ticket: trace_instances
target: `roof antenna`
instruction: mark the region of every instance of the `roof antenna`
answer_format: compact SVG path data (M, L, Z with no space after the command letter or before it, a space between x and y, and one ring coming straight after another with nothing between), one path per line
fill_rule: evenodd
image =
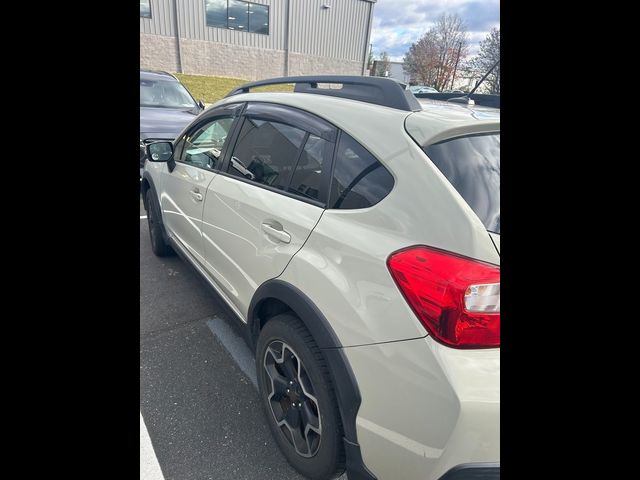
M462 97L457 97L448 99L447 102L460 103L469 105L473 105L476 103L470 97L482 83L497 66L500 62L500 58L496 62L482 78L479 82L477 82L473 89L469 93Z

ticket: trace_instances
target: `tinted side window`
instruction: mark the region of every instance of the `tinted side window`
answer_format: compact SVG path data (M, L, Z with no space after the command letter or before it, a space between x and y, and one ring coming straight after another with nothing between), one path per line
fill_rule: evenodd
M320 200L320 194L322 183L323 173L329 164L334 144L317 136L310 134L297 164L289 187L289 191L315 200Z
M262 184L281 189L287 188L297 161L305 134L303 130L277 122L261 120L247 117L244 121L228 169L228 173L249 179Z
M379 202L390 192L394 184L394 179L385 167L379 162L363 147L347 134L342 132L337 151L331 189L329 208L348 209L366 208Z

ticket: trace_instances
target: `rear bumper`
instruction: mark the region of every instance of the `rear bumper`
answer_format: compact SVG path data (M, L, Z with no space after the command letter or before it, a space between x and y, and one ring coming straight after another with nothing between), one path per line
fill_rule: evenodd
M472 464L463 464L452 468L439 479L441 480L500 480L500 463L474 463Z
M500 459L500 353L499 349L475 350L457 350L445 347L428 337L420 339L344 348L361 392L362 400L356 421L357 437L365 466L380 480L399 478L407 480L436 480L499 479L499 466L496 474L496 467Z

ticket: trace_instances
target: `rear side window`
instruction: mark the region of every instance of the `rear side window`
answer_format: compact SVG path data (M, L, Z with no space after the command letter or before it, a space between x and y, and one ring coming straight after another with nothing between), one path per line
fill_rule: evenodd
M335 164L331 187L329 208L342 209L354 209L370 207L384 198L393 189L394 181L392 176L384 166L353 138L343 132L341 135L335 158Z
M320 200L320 193L322 188L323 174L329 162L332 152L334 144L317 136L310 134L298 161L289 188L290 192L315 200Z
M297 161L299 152L305 138L306 132L295 127L276 122L257 119L246 117L240 133L228 169L228 173L279 189L287 189Z
M485 134L457 138L428 146L424 150L428 156L465 200L490 232L500 233L500 134Z

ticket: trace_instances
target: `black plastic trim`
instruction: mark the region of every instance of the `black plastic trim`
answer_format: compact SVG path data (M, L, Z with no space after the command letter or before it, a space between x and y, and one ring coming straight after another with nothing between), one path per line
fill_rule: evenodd
M160 226L162 235L165 242L169 242L170 240L163 223L161 206L160 206L156 189L152 178L150 174L145 171L142 180L148 182L149 186L148 190L151 190L153 198L158 208L159 217L158 222ZM149 214L149 206L146 202L146 189L143 196L143 204L146 212Z
M406 85L390 78L376 77L330 75L320 75L318 76L297 76L273 78L244 84L231 91L226 97L242 93L248 93L250 89L260 86L295 83L294 92L323 95L351 99L407 111L422 111L422 106L410 91L406 89ZM341 84L343 88L319 88L318 83L327 84Z
M467 464L461 464L454 467L447 471L439 480L500 480L500 463L469 463Z
M336 141L337 132L337 128L323 119L304 110L289 106L274 103L262 102L248 102L247 108L244 111L244 115L253 118L282 123L287 124L315 135L332 143Z
M260 331L262 319L257 316L263 302L269 299L277 299L287 304L306 326L323 354L328 366L340 412L344 433L345 450L347 467L347 474L350 480L375 480L376 478L364 465L357 440L356 418L361 402L361 395L353 372L340 342L328 321L311 300L298 288L279 279L265 281L256 291L249 307L248 326L253 340L252 345L254 349Z

